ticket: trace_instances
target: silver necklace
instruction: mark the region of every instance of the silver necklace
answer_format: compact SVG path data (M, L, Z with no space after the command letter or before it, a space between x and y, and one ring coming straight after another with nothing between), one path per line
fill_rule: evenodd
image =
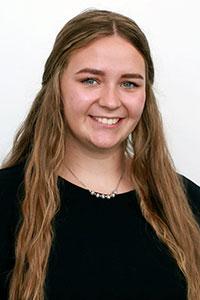
M103 193L97 192L88 188L77 176L70 168L64 165L76 179L83 186L90 192L90 194L98 198L103 198L104 200L104 198L108 199L113 198L117 195L117 191L124 174L124 170L123 170L121 175L118 181L116 186L112 192L110 193Z

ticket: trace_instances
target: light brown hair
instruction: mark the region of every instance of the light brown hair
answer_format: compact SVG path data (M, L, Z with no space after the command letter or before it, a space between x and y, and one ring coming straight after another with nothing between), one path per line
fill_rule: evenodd
M10 167L25 162L24 190L24 198L22 204L22 216L16 240L16 260L11 280L9 300L43 300L45 293L45 281L49 256L54 235L53 220L60 206L60 197L57 185L58 171L64 159L65 153L66 123L63 111L59 85L60 77L74 50L85 46L92 41L101 37L117 34L127 40L140 52L144 59L146 70L146 101L144 111L140 120L132 135L132 146L134 150L134 155L132 161L132 172L141 209L145 218L153 228L158 236L167 246L176 261L186 280L188 288L188 300L200 300L199 292L200 288L200 229L188 203L181 178L177 174L166 145L161 120L152 87L154 79L154 69L148 43L144 34L134 21L127 17L113 12L101 10L89 10L80 14L68 22L58 34L52 51L46 63L43 78L42 86L34 101L27 117L16 135L11 152L1 167Z

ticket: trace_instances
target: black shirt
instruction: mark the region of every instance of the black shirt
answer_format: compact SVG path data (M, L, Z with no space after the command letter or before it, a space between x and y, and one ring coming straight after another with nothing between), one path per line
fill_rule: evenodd
M61 207L55 218L54 227L55 236L51 251L45 286L47 300L131 300L135 299L146 300L186 300L187 293L185 280L175 261L171 256L167 248L157 237L154 231L142 215L137 200L135 191L126 192L108 200L94 197L86 190L67 181L63 177L58 177L58 184L61 200ZM23 180L23 167L19 165L14 167L0 170L0 300L8 299L7 290L8 282L7 278L14 265L14 234L19 218L20 200L21 194L20 190ZM200 188L188 179L184 178L190 204L200 222Z

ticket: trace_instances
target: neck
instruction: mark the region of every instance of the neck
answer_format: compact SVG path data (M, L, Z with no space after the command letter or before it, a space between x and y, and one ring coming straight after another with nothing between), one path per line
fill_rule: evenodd
M114 173L118 173L121 169L123 165L124 159L123 149L115 149L111 152L112 151L90 151L90 149L81 148L76 145L69 144L66 147L65 157L64 164L80 174L82 172L91 174L93 176L97 175L99 176L103 175L108 174L108 176Z
M112 151L102 151L96 152L85 149L81 149L75 145L67 145L66 150L64 163L62 167L61 176L74 183L80 186L80 181L84 183L84 185L93 190L98 191L104 193L109 193L115 188L117 183L123 172L127 173L127 162L126 162L123 149L112 149ZM123 182L120 184L119 189L124 186L124 182L126 176L123 176ZM73 175L69 170L70 168L77 177L78 177L79 181Z

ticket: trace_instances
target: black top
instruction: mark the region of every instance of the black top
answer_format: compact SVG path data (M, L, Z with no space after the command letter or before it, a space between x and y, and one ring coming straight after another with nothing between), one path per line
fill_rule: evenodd
M49 260L49 267L46 279L46 299L51 300L130 300L136 299L145 300L186 300L186 282L181 272L165 246L157 237L150 225L144 219L138 205L135 191L126 192L108 200L94 197L85 189L79 187L59 177L58 183L61 199L61 208L55 219L55 237ZM7 277L14 265L14 234L19 217L20 186L23 180L23 167L19 165L14 167L0 170L0 300L8 299L7 292ZM184 178L189 200L200 223L200 188L188 179Z

